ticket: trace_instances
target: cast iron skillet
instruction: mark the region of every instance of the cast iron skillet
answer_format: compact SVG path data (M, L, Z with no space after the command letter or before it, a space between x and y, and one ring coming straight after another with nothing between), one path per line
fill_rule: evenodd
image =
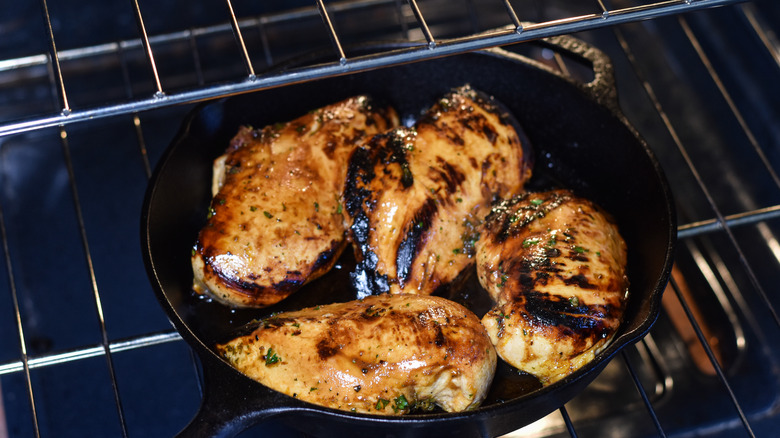
M155 170L146 195L142 217L142 245L149 277L162 305L177 330L199 355L204 369L204 395L201 408L181 436L231 436L252 425L271 418L318 437L341 435L346 431L363 436L494 436L515 430L557 409L591 382L620 349L640 339L654 323L671 266L676 236L675 213L669 187L653 154L624 118L618 108L611 65L604 54L568 36L544 41L558 51L591 64L594 80L584 84L575 82L524 57L500 50L472 53L299 84L205 103L192 112ZM243 376L216 355L213 347L244 323L276 311L354 299L347 276L354 261L348 248L336 269L278 305L262 310L232 310L191 293L190 253L198 231L204 223L210 197L211 161L222 153L241 124L260 126L292 119L308 111L358 93L368 93L395 106L402 115L414 117L449 90L466 83L496 97L516 116L536 152L532 189L561 185L595 201L613 214L628 245L631 288L624 320L614 340L593 362L555 384L542 388L531 377L517 372L501 362L487 400L476 410L460 413L439 412L395 417L355 414L312 405L273 391ZM472 276L451 298L465 304L481 316L491 304Z

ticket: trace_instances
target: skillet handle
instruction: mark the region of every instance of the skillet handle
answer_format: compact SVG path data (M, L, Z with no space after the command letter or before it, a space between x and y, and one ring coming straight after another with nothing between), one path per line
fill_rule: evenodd
M203 368L203 396L200 407L195 416L185 428L178 433L178 438L233 437L246 429L262 421L285 411L285 408L277 409L273 408L273 396L263 388L258 388L252 381L236 372L225 368L224 364L206 354L199 354Z
M543 39L543 42L549 44L550 48L587 62L591 66L594 76L592 80L580 85L596 101L613 109L618 109L617 89L613 63L605 53L581 40L568 35L560 35Z
M600 50L581 40L569 35L559 35L539 39L537 43L569 58L590 66L593 72L593 78L588 82L583 83L565 74L543 65L541 67L573 83L589 95L591 99L619 113L617 89L613 64L608 56ZM497 50L506 52L506 48Z

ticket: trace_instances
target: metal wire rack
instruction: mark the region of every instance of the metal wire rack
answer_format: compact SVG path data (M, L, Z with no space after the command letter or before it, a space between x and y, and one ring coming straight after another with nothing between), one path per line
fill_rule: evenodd
M777 279L780 245L775 235L780 209L780 179L776 173L780 125L772 102L762 108L750 99L765 92L763 101L778 94L768 88L780 71L780 47L771 20L760 14L767 2L740 3L734 0L576 2L541 16L526 11L548 9L533 2L495 1L491 7L463 2L464 19L444 14L448 2L384 0L323 2L251 14L238 10L246 5L224 0L224 16L214 22L176 29L150 23L146 3L131 2L136 36L86 44L59 33L65 14L43 0L40 32L33 34L38 52L11 52L0 64L0 161L3 171L0 220L6 279L0 306L13 310L0 317L0 375L6 408L22 415L18 422L0 416L0 436L62 434L62 424L77 424L77 436L92 427L70 417L61 424L46 419L53 411L45 385L47 376L69 376L84 365L102 382L85 395L102 400L100 430L110 423L108 435L174 434L197 406L197 365L161 314L139 313L152 322L133 323L134 300L114 297L128 291L151 296L139 259L119 267L138 252L111 261L137 237L135 209L121 212L121 201L103 202L112 195L98 188L105 177L108 186L129 185L138 199L154 165L172 132L168 126L195 102L295 83L571 33L581 34L607 48L630 89L620 103L651 144L664 144L659 153L681 204L681 259L665 298L665 313L651 334L607 368L607 379L629 378L634 403L644 407L631 410L627 427L624 412L596 416L576 401L512 436L597 435L605 430L634 436L675 435L693 432L769 436L780 421L780 397L777 299L768 288ZM754 87L734 81L737 60L713 54L712 26L728 35L739 32L752 43L751 56L770 69ZM36 308L54 303L64 312L92 308L97 326L63 317L86 335L54 341L38 334L61 329L37 320ZM177 388L159 404L179 413L175 417L161 416L147 425L149 412L136 404L151 387L140 383L148 379L164 387L163 379L186 372L188 389ZM692 116L684 93L657 85L675 68L698 74L692 90L702 106L715 105L715 117ZM332 62L278 71L271 67L301 53L275 47L276 42L294 38L300 51L311 49L311 40L333 52ZM675 409L692 398L668 395L673 392L718 398L715 412L692 425ZM386 34L408 41L407 48L351 56L351 43ZM687 45L650 56L656 47L642 37L654 26L679 37ZM726 181L713 183L723 168L707 161L708 154L724 150L749 162L722 176ZM134 146L116 157L107 155L114 146L87 141L90 130L106 131L99 138L110 141L115 131ZM731 330L721 337L713 321L703 300L714 301ZM729 124L727 136L703 147L697 134L718 130L711 124ZM96 70L113 77L116 91L106 91L86 83ZM652 63L674 49L681 51L686 64L660 68ZM235 57L232 67L220 72L209 60L215 50ZM149 352L151 362L167 370L152 378L149 363L140 366L126 358ZM703 353L697 374L682 365L685 350ZM383 24L368 30L349 25L365 15ZM304 34L286 30L303 22L315 22L320 29ZM39 290L47 288L75 301L64 305ZM55 165L35 151L61 151ZM489 18L475 24L475 8L490 9ZM76 268L59 266L55 255L76 260ZM761 397L753 397L757 383L745 373L764 379ZM38 166L27 170L13 167L31 157ZM180 67L172 68L164 60L173 52ZM47 271L72 276L44 280ZM175 396L194 395L189 402L176 404ZM41 192L29 175L45 180ZM40 260L45 269L32 269L30 260ZM760 367L745 365L756 358L765 361ZM739 27L718 29L719 20ZM55 197L53 210L36 202L49 202ZM729 20L715 14L724 8ZM118 248L106 242L119 239Z
M395 1L373 1L334 3L329 7L321 0L316 2L317 10L302 10L295 13L239 21L234 12L230 0L226 0L230 16L230 25L240 48L247 74L243 80L229 84L201 86L189 91L169 92L164 88L157 66L153 44L183 40L226 30L221 26L164 34L154 37L148 35L138 1L133 2L140 38L67 51L58 51L47 6L44 1L47 36L50 44L49 53L22 59L9 60L0 65L0 71L42 65L53 70L52 87L57 88L59 112L4 125L0 131L0 136L45 127L64 125L76 122L146 110L279 86L320 77L326 77L421 60L579 31L686 11L732 3L732 0L665 1L609 10L602 1L598 2L599 9L587 14L523 26L510 2L505 1L507 23L506 28L483 33L439 40L435 38L415 0L400 6L402 16L410 15L402 9L410 9L425 39L405 50L348 58L330 17L346 9L377 7L384 5L397 6ZM140 46L144 49L155 86L155 92L147 98L131 99L120 103L80 109L72 108L60 62L109 53L115 54ZM259 28L272 21L297 20L316 11L321 16L338 55L332 63L304 69L293 73L257 75L245 44L242 29Z

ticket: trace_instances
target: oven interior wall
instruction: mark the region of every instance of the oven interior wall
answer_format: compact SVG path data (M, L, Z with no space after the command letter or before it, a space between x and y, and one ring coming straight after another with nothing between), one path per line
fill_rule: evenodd
M658 432L636 388L633 377L642 384L666 435L727 437L747 433L730 396L730 390L756 436L773 436L780 421L780 350L777 315L778 295L780 181L776 174L780 160L780 4L771 0L757 1L590 29L575 34L606 52L615 64L621 109L659 157L675 194L680 230L674 286L665 293L664 310L647 338L614 359L595 382L565 407L578 436L658 436ZM201 398L198 365L186 344L174 333L150 286L139 250L139 216L148 178L193 102L0 136L0 219L5 264L0 273L0 436L171 436L193 417ZM47 6L70 108L97 107L153 95L158 88L141 42L131 1L0 4L0 127L61 112L63 97L50 56L50 44L43 6ZM139 2L162 87L168 94L244 80L248 71L230 25L228 9L224 1L180 2ZM315 49L336 52L314 2L233 2L255 74ZM369 40L423 39L423 33L405 1L326 2L344 46ZM419 6L433 35L440 39L474 34L511 23L502 2L420 0ZM599 1L511 1L523 21L542 22L597 13ZM511 436L571 436L560 413L556 412ZM245 432L242 437L292 433L283 422L272 421ZM521 44L510 48L556 66L552 53ZM702 331L721 367L714 368L695 335ZM636 2L620 0L606 7L626 7ZM695 315L696 329L687 321L686 308ZM29 360L29 381L23 365L24 352ZM571 63L572 74L588 70Z

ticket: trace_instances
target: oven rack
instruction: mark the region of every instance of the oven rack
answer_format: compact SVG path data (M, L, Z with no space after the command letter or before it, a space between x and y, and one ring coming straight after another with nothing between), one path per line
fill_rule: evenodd
M115 376L112 357L118 353L180 341L179 335L173 330L141 334L121 339L109 340L101 306L101 295L97 284L73 166L69 154L68 125L121 115L131 115L147 177L151 172L144 139L144 128L139 113L219 97L269 88L322 77L348 73L536 39L609 26L645 91L647 97L694 177L713 215L708 219L683 221L677 236L686 243L703 236L714 235L724 236L736 253L750 283L767 307L774 321L770 328L775 333L780 324L774 304L744 253L734 231L742 227L759 225L780 217L780 205L769 205L728 214L721 209L699 172L699 163L690 158L687 145L678 134L678 126L671 120L665 107L646 74L620 24L674 15L709 75L709 80L716 83L732 116L742 128L745 138L779 189L780 182L762 147L712 65L683 13L702 9L739 3L727 0L667 1L610 10L603 1L597 0L602 12L522 26L513 8L506 2L511 23L505 29L457 38L437 40L426 29L426 21L414 1L401 5L397 2L377 1L325 4L318 0L316 7L246 20L231 16L231 24L148 37L143 30L143 19L138 2L134 2L142 38L58 52L56 48L50 17L46 15L51 50L50 54L0 61L0 73L41 66L46 67L58 112L0 123L0 138L51 128L57 129L66 158L70 186L85 258L90 272L95 308L100 324L102 342L50 354L29 356L14 272L14 261L10 249L3 211L8 206L0 205L0 223L9 289L13 304L20 351L19 360L0 363L0 375L22 373L26 375L30 410L33 418L35 435L39 436L34 388L30 382L31 370L104 356L111 377L117 413L123 435L129 435L124 419L120 389ZM258 75L246 50L242 48L248 75L240 81L226 84L203 84L190 91L172 92L161 86L164 82L154 68L154 47L157 43L188 39L229 30L234 32L238 45L242 46L242 33L253 26L259 28L274 20L296 20L307 14L318 14L329 29L338 58L331 63L278 74ZM147 54L156 90L151 97L136 99L130 97L124 102L81 109L70 107L66 81L58 64L62 60L110 54L119 55L135 47L142 47ZM407 49L391 53L379 53L353 58L346 56L330 20L345 8L368 7L390 3L410 10L425 39ZM672 278L671 289L678 298L723 387L728 393L742 428L748 436L756 436L749 418L730 383L730 377L721 367L678 281ZM774 35L756 14L752 3L734 6L734 11L743 15L780 68L780 49ZM660 436L667 436L653 404L653 389L644 387L634 359L624 351L621 356L647 409L647 415ZM577 430L563 406L559 415L570 436L577 436ZM653 350L653 342L651 337L637 348Z
M59 52L46 0L43 5L50 52L17 59L0 60L0 72L45 65L53 79L52 87L56 89L58 111L0 125L0 137L46 127L61 126L84 121L182 104L287 85L292 83L357 72L558 35L735 3L742 0L672 0L650 2L636 6L610 9L602 0L593 3L598 9L586 14L537 23L522 23L522 14L518 14L508 0L503 0L506 11L506 24L504 28L454 38L438 39L432 33L416 1L410 0L406 5L397 0L367 0L356 2L342 2L325 4L324 0L316 0L316 8L305 8L273 15L240 20L235 15L231 0L225 0L230 17L230 24L150 36L147 32L138 0L133 1L140 38ZM238 81L225 84L204 84L187 91L169 91L164 86L164 81L158 71L154 48L156 44L192 39L227 30L228 26L233 32L246 68L246 76ZM68 95L67 81L62 72L61 62L100 55L122 56L122 52L139 47L145 52L155 91L149 96L126 100L118 103L87 108L72 107ZM254 64L245 44L243 34L253 28L260 29L269 23L296 20L318 13L326 27L338 56L331 62L275 74L256 74ZM346 11L388 5L396 7L401 18L412 15L424 38L407 48L347 58L339 35L334 25L335 18ZM199 55L193 52L193 58L198 62Z

